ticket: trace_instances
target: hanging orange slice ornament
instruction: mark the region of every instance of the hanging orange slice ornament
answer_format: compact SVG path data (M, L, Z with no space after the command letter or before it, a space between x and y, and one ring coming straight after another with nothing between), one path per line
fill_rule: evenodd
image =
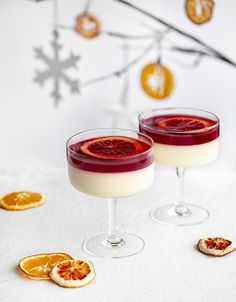
M214 5L215 4L213 0L187 0L185 6L186 13L189 19L194 23L198 25L200 25L207 22L211 19L213 13Z
M100 29L101 27L100 22L97 17L89 13L84 13L84 14L77 16L76 21L75 27L75 31L85 38L93 38L99 35L100 33Z
M170 70L166 67L159 63L153 63L144 67L141 73L141 84L144 91L150 96L155 99L163 99L168 97L171 93L173 89L174 85L174 78Z

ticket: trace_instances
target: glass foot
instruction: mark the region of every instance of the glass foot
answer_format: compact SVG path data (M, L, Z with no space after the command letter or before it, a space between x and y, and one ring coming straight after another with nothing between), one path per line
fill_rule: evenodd
M143 239L136 235L127 233L121 233L110 241L108 239L108 234L99 234L88 238L83 244L83 250L90 255L97 257L106 258L110 259L111 258L122 258L131 256L137 254L142 251L145 245Z
M186 204L185 206L187 210L182 214L177 208L177 212L175 206L176 205L171 204L152 210L150 213L151 218L155 221L160 223L174 225L183 226L187 226L199 224L203 222L208 219L209 215L209 212L205 209L201 207L194 205Z

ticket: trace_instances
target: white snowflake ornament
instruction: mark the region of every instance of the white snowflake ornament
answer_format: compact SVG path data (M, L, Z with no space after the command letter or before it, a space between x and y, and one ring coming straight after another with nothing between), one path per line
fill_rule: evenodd
M67 59L60 59L59 53L62 48L62 45L58 43L59 35L58 31L54 29L53 34L53 39L51 43L53 51L53 57L50 57L45 54L42 48L39 47L34 49L36 56L36 58L44 62L47 67L44 71L36 70L36 75L34 79L35 82L42 86L48 79L52 78L54 83L53 92L52 90L51 96L53 97L55 105L57 106L62 97L60 90L60 83L63 82L70 87L71 94L79 93L79 81L76 79L72 79L67 75L65 71L71 68L77 69L77 63L80 57L71 53Z

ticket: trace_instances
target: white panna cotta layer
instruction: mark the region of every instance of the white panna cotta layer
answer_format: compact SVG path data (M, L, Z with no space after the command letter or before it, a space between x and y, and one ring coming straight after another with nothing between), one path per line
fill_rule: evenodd
M183 146L172 145L162 144L155 143L154 147L155 161L156 163L166 165L177 167L191 167L203 165L207 164L213 161L217 158L219 147L219 138L209 142L197 145Z
M95 196L99 197L110 198L128 197L129 196L135 195L147 189L152 185L154 177L154 164L153 164L145 168L129 172L104 173L96 172L86 171L76 168L68 164L68 168L69 178L71 183L75 188L84 193Z

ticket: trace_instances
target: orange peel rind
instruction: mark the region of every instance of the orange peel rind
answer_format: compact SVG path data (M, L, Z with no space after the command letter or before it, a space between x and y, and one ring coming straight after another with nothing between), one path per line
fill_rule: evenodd
M50 276L53 282L54 282L60 286L69 288L82 287L87 285L93 281L96 275L95 270L93 265L90 261L80 260L65 260L55 265L52 269L50 273Z
M211 237L213 238L208 238L200 239L198 242L197 247L199 251L207 255L213 256L216 257L221 257L226 255L236 250L236 247L233 246L231 241L227 239L220 237Z
M0 206L5 209L8 210L23 210L31 208L37 207L45 203L45 196L39 193L27 191L22 191L20 192L14 192L4 195L0 198Z

